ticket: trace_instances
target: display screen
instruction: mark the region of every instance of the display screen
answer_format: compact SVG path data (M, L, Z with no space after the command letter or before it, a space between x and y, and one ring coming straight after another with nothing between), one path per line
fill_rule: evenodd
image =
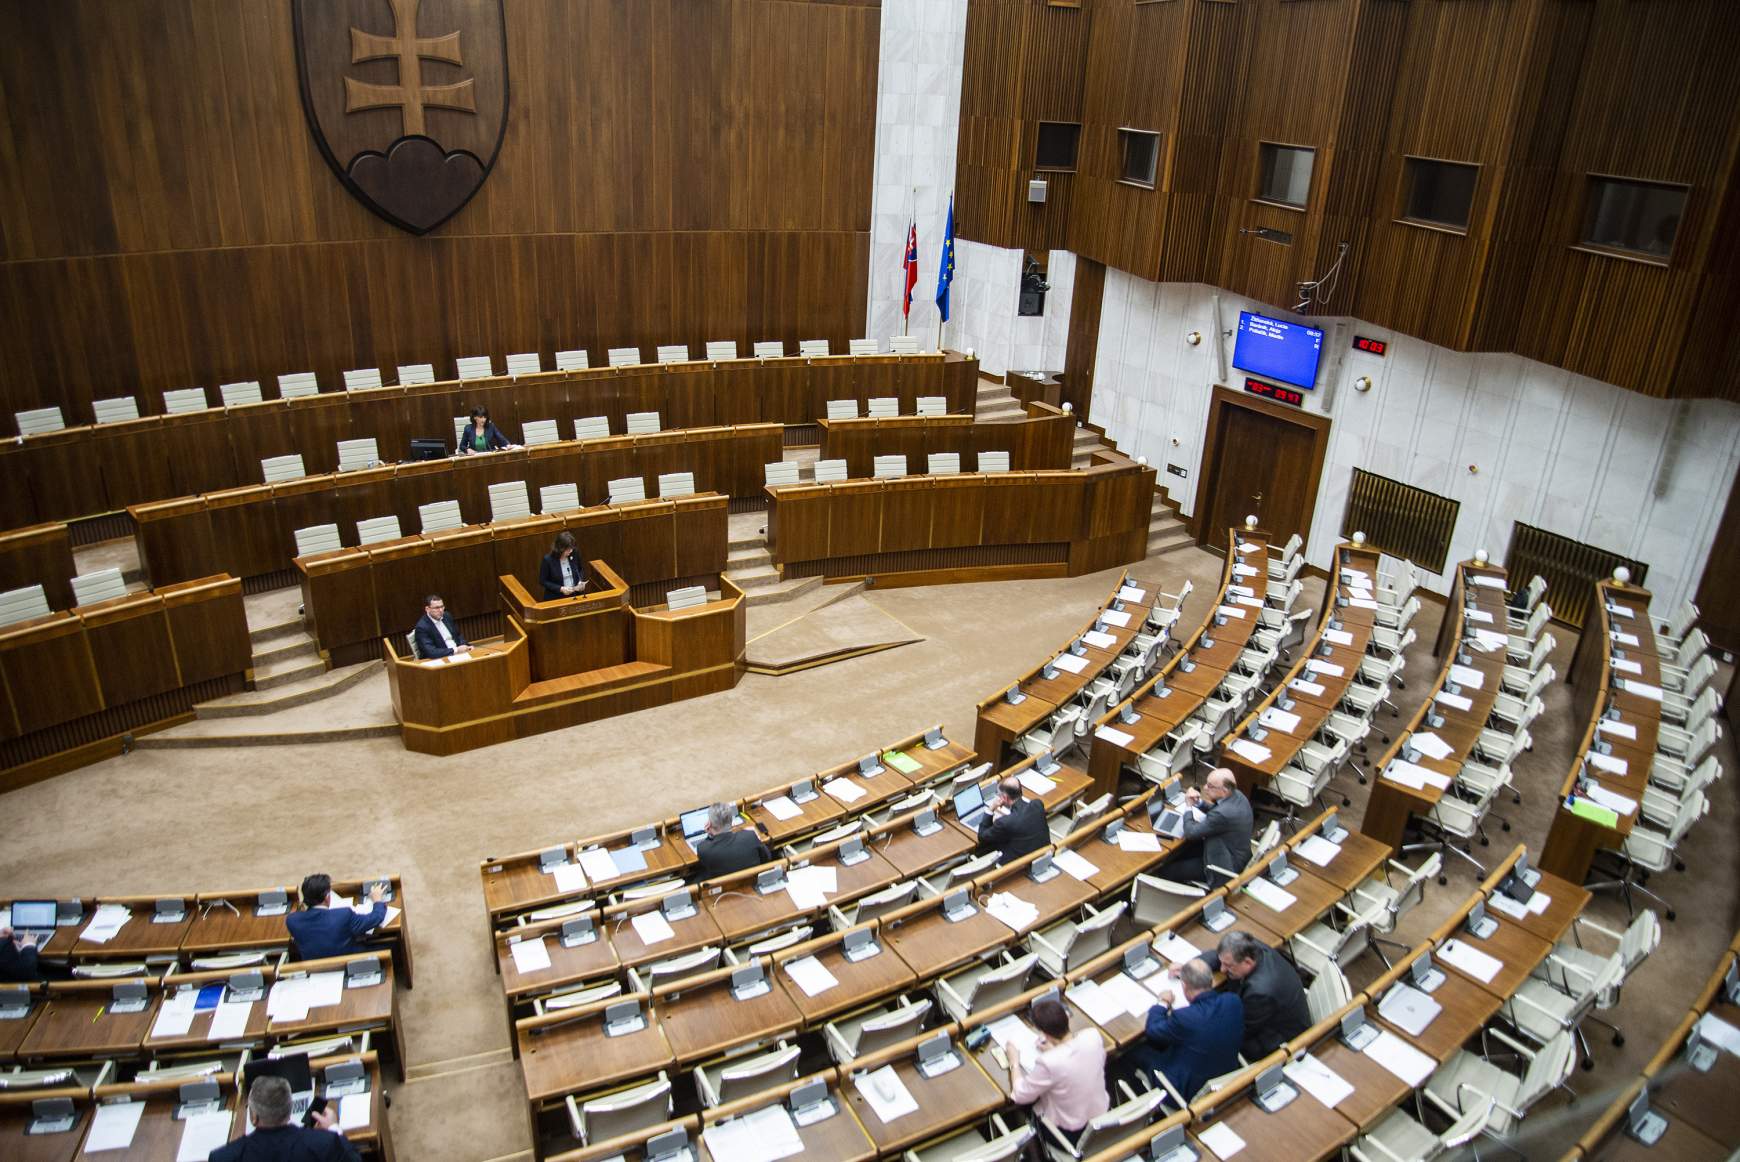
M1381 356L1387 354L1387 343L1382 340L1359 336L1355 336L1353 340L1353 349Z
M1243 388L1249 393L1302 407L1303 393L1292 389L1271 384L1252 378L1247 377Z
M1244 311L1240 313L1232 362L1239 369L1306 389L1314 387L1321 353L1323 330Z

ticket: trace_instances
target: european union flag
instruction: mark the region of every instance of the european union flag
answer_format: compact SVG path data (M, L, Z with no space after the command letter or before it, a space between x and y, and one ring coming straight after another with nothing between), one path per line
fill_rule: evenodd
M950 287L954 275L955 261L955 237L952 194L951 196L939 263L939 279L936 295L936 300L942 321L947 322L950 316Z

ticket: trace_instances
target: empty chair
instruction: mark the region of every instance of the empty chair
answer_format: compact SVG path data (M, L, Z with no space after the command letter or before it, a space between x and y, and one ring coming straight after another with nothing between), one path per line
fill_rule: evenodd
M657 362L662 364L689 361L689 351L685 344L659 345L656 350Z
M1617 889L1625 900L1628 916L1635 914L1634 894L1642 895L1663 906L1666 918L1671 921L1676 918L1676 910L1662 897L1642 884L1647 875L1664 873L1675 864L1675 849L1688 831L1708 811L1708 801L1702 790L1691 790L1681 802L1678 812L1665 831L1645 825L1646 820L1638 820L1618 851L1622 866L1617 881L1587 884L1592 890Z
M374 389L382 387L381 375L378 368L364 368L343 371L343 381L347 391Z
M1313 1023L1321 1022L1340 1010L1352 999L1352 991L1345 976L1335 963L1331 962L1322 966L1306 991L1307 1010Z
M1462 1147L1485 1130L1495 1104L1494 1098L1486 1097L1476 1101L1465 1102L1466 1109L1441 1133L1430 1130L1404 1108L1393 1109L1346 1149L1355 1162L1430 1162Z
M683 472L663 473L658 476L658 492L661 499L695 495L694 472L684 471Z
M738 348L735 340L721 340L717 341L706 341L705 346L705 357L710 361L734 360L738 358Z
M289 373L279 375L277 380L281 398L286 399L299 398L318 394L318 384L316 373L309 371Z
M28 435L61 430L65 428L64 418L58 405L15 413L19 435Z
M878 478L896 478L906 476L907 462L905 455L875 455L873 462L873 477Z
M51 613L42 584L0 592L0 626L9 625L33 618L46 616Z
M897 417L899 413L899 401L897 397L872 397L868 402L866 414L871 417Z
M1079 798L1065 811L1048 820L1049 829L1054 842L1061 842L1064 837L1092 825L1104 816L1112 805L1113 793L1109 791L1095 798ZM1091 710L1086 717L1091 724L1093 714Z
M889 342L889 348L891 353L899 355L908 355L919 354L920 344L918 337L908 335L892 337Z
M630 984L637 989L650 989L696 976L719 967L722 957L722 948L717 945L709 945L697 950L654 962L638 970L631 970Z
M121 570L117 568L108 568L70 578L76 605L83 606L125 595L126 589Z
M1010 471L1010 453L1006 451L980 451L977 456L976 470L981 473L998 473Z
M1480 1055L1464 1049L1457 1050L1432 1073L1423 1090L1424 1099L1451 1120L1457 1120L1472 1107L1490 1102L1490 1115L1482 1131L1502 1141L1511 1136L1518 1123L1537 1102L1567 1081L1577 1061L1573 1037L1567 1032L1556 1036L1536 1050L1504 1033L1502 1029L1492 1028L1486 1033L1520 1058L1521 1075L1511 1074Z
M230 407L262 402L263 396L260 381L244 381L226 384L222 384L219 388L223 406Z
M397 370L398 383L402 386L411 386L431 384L435 382L435 377L433 364L429 363L398 365Z
M556 443L560 439L556 419L527 421L523 427L523 444L528 447Z
M874 355L879 354L879 342L872 338L858 338L849 341L849 354L855 356Z
M542 372L541 356L539 352L530 352L510 354L506 357L506 374L510 376L518 376L538 374Z
M1009 1000L1025 991L1027 982L1038 962L1037 954L1029 953L1011 959L1004 963L979 963L936 982L936 997L945 1014L952 1020L963 1020L975 1012L990 1008Z
M605 438L610 435L608 418L603 416L575 418L574 424L575 440L583 440Z
M492 522L501 522L524 518L532 515L526 481L512 481L488 485Z
M608 485L608 504L623 504L644 501L646 497L644 479L638 476L609 480Z
M357 521L358 544L364 546L385 541L400 539L402 534L398 515L389 514L384 516Z
M947 413L947 398L942 396L919 396L916 402L916 414L921 416L936 415L942 415Z
M1194 741L1203 729L1202 724L1192 719L1187 719L1180 727L1147 752L1138 756L1137 764L1138 772L1144 780L1158 785L1167 782L1178 770L1187 769L1194 758Z
M812 339L799 341L799 356L808 358L825 357L830 354L829 345L827 339Z
M1033 933L1028 938L1028 949L1038 957L1039 966L1051 977L1059 978L1083 963L1109 950L1114 926L1129 904L1121 900L1100 911L1088 907L1082 919L1070 918Z
M1165 1115L1162 1105L1168 1098L1167 1090L1161 1086L1137 1093L1090 1120L1077 1139L1073 1148L1065 1148L1058 1143L1062 1140L1054 1133L1041 1135L1041 1140L1046 1146L1045 1157L1054 1162L1069 1162L1074 1159L1100 1156L1117 1142L1131 1138L1138 1127L1149 1125ZM1114 1097L1131 1092L1120 1084L1113 1092ZM1132 1156L1139 1159L1143 1156L1139 1153Z
M1302 537L1295 532L1286 542L1279 556L1271 560L1268 565L1268 577L1278 580L1288 576L1288 571L1302 544Z
M716 1064L695 1066L694 1073L697 1095L703 1108L711 1108L779 1086L797 1078L800 1048L781 1045L770 1052L744 1057L729 1058Z
M839 1065L848 1065L857 1057L870 1055L886 1047L911 1038L920 1032L934 1004L929 998L901 998L892 1005L875 1007L829 1022L823 1029L824 1039L832 1057Z
M843 459L818 459L814 467L814 478L817 483L843 481L848 479L848 468L847 461Z
M293 531L297 549L297 556L302 557L324 552L334 551L342 547L338 525L334 523L312 526Z
M581 507L576 483L564 483L540 487L540 511L546 514L574 510Z
M379 456L377 442L374 437L337 441L338 471L346 471L370 468L379 464Z
M826 418L831 421L845 420L859 418L859 402L854 399L831 399L826 402Z
M912 902L918 892L919 880L913 879L896 883L885 889L862 897L856 902L844 905L829 905L830 926L837 932L864 923Z
M960 465L959 454L954 452L929 453L927 460L927 473L931 475L956 474L960 473Z
M776 358L784 358L783 342L778 340L758 341L753 344L753 354L757 359Z
M99 425L135 420L139 418L138 403L135 397L127 396L93 401L94 422Z
M1289 949L1295 964L1301 972L1315 976L1330 967L1344 969L1372 946L1371 935L1372 927L1383 915L1380 904L1372 902L1365 913L1356 912L1341 903L1335 907L1343 916L1341 928L1334 927L1327 916L1308 926L1289 940Z
M626 415L626 432L631 435L657 433L660 429L660 414L656 412L631 412Z
M291 454L261 460L261 465L264 482L269 484L303 477L307 475L301 454Z
M209 407L204 389L199 387L165 391L163 395L166 414L183 414L205 410Z
M1423 898L1425 881L1436 876L1442 884L1448 879L1442 875L1442 855L1434 851L1416 868L1410 868L1393 860L1386 860L1378 872L1354 888L1348 899L1361 914L1369 916L1374 934L1386 935L1394 933L1401 917L1418 905ZM1380 946L1386 942L1374 936L1373 943ZM1387 965L1388 959L1379 946L1378 950Z
M764 484L769 487L774 487L799 483L799 464L794 461L782 461L764 464Z
M455 449L461 449L465 440L465 430L471 423L467 416L461 415L453 417L455 436Z
M662 1070L654 1081L632 1085L624 1089L581 1101L571 1094L566 1100L572 1131L584 1146L606 1141L652 1127L669 1120L673 1114L672 1085Z
M666 605L668 610L675 611L694 607L707 603L708 595L705 586L697 585L672 590L668 592Z
M611 348L607 350L608 366L617 367L638 365L641 361L640 350L636 347L624 347L620 348Z
M588 352L583 349L572 349L554 352L556 370L563 371L581 370L589 368L589 359Z
M1130 902L1130 917L1138 927L1149 927L1167 921L1192 901L1206 895L1202 887L1154 877L1139 873L1132 882Z
M463 522L458 501L455 498L419 505L419 515L421 523L421 532L426 533L463 527Z
M456 371L457 377L460 381L488 378L494 375L491 358L485 354L484 356L462 357L456 359Z

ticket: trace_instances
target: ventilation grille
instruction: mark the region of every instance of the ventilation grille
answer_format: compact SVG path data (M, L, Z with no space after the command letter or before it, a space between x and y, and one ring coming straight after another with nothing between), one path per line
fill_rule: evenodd
M1594 598L1594 583L1612 576L1614 569L1623 565L1631 571L1631 584L1645 585L1648 566L1644 563L1520 522L1515 522L1506 561L1509 583L1520 590L1537 573L1549 583L1545 599L1552 609L1554 620L1581 629Z
M1364 532L1368 545L1392 556L1404 558L1434 574L1444 570L1460 506L1458 501L1360 469L1354 468L1342 533L1344 540L1358 530Z

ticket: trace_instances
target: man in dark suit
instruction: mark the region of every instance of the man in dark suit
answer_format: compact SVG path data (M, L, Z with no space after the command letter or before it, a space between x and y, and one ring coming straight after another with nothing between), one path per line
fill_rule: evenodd
M761 837L749 831L734 829L738 811L731 804L717 803L710 807L705 837L696 845L700 878L708 880L770 862L775 858Z
M289 1082L277 1076L261 1076L249 1086L248 1105L254 1128L252 1132L210 1152L207 1162L360 1162L360 1155L338 1126L338 1108L335 1100L323 1111L311 1115L318 1128L308 1128L290 1124L292 1097Z
M1218 967L1226 976L1220 990L1240 997L1244 1021L1242 1052L1248 1062L1264 1057L1311 1026L1312 1022L1303 986L1295 968L1280 954L1246 932L1237 930L1222 935L1215 953L1207 954L1193 962L1211 973Z
M419 656L425 659L433 659L470 652L472 648L460 632L456 620L446 613L443 597L431 593L426 599L423 615L416 624L414 634Z
M1211 890L1227 882L1230 876L1214 869L1218 868L1234 875L1243 871L1250 858L1254 818L1250 801L1238 789L1235 778L1227 768L1219 768L1210 773L1201 790L1191 789L1184 793L1191 810L1187 811L1182 825L1184 841L1157 873L1164 878L1180 883L1206 883Z
M15 934L11 927L0 927L0 981L15 982L35 982L44 978L38 962L38 950L34 941Z
M1143 1040L1126 1055L1127 1064L1164 1077L1186 1102L1190 1101L1208 1080L1239 1068L1238 1054L1244 1028L1243 1001L1234 993L1214 991L1212 972L1200 961L1189 961L1179 969L1179 987L1186 1004L1178 1008L1172 989L1161 989L1158 1003L1148 1012Z
M366 912L359 913L348 907L331 907L331 878L324 874L314 874L305 878L300 888L304 909L285 916L286 924L298 958L302 960L313 960L352 954L366 950L361 939L387 920L382 885L371 885L368 897L373 906Z
M1001 853L997 863L1002 865L1049 844L1050 838L1043 804L1038 799L1024 799L1022 786L1017 778L1007 777L1000 781L997 791L979 824L976 853L981 855L993 851Z

